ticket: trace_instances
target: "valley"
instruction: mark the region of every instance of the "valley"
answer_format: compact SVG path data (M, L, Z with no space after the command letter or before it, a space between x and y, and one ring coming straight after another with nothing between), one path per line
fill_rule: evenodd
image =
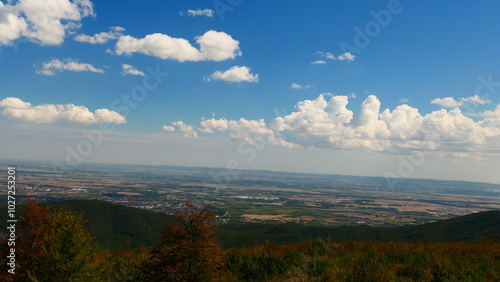
M264 171L240 170L230 171L226 169L186 167L173 167L91 164L80 165L73 170L62 174L52 170L50 163L20 161L17 166L18 176L17 192L43 202L76 199L96 199L148 210L170 214L184 202L192 202L201 205L208 205L215 209L219 222L262 222L275 223L292 222L313 225L339 226L344 225L395 226L418 224L489 210L500 210L500 185L470 182L406 179L399 180L398 185L392 190L384 178L335 175L304 174ZM4 161L5 166L11 163Z

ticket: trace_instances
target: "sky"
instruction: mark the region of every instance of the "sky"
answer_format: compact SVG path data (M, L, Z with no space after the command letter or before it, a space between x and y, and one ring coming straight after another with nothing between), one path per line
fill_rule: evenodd
M417 1L271 1L220 0L202 1L160 1L23 0L0 2L0 158L51 161L55 170L68 171L85 162L216 167L232 170L248 169L387 177L389 184L409 178L425 178L500 183L500 49L498 1L471 2Z

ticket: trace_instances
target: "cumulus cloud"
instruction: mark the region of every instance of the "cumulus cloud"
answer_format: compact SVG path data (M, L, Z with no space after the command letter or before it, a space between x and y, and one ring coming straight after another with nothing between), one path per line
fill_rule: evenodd
M213 133L217 131L224 132L228 132L230 140L242 140L250 143L270 141L274 144L290 147L295 147L295 145L277 137L274 131L267 125L263 119L255 120L249 120L242 118L238 120L217 119L214 118L202 121L201 124L202 127L197 130L208 133Z
M175 132L175 127L171 126L164 125L163 127L162 125L162 129L165 131L170 132Z
M354 61L356 57L356 56L348 52L346 52L336 57L331 53L329 52L325 52L319 51L315 53L315 54L323 58L334 60L339 60L343 61L345 60L350 61ZM321 61L325 63L327 62L323 61Z
M216 71L207 77L203 79L207 81L216 80L220 80L231 83L234 82L238 83L243 82L255 82L255 83L259 81L259 75L250 73L251 69L245 66L234 66L224 72L220 71Z
M11 45L13 41L19 38L24 38L41 45L59 45L63 42L66 35L80 27L82 18L89 16L94 16L93 5L90 0L76 0L72 1L66 0L47 0L43 1L31 0L22 0L17 2L7 1L7 5L0 1L0 45Z
M497 105L495 111L486 111L480 114L480 116L486 117L489 118L499 118L500 120L500 105Z
M444 98L437 98L432 100L431 102L432 104L436 104L446 108L453 108L458 107L463 105L463 103L459 101L457 101L452 97L448 97Z
M95 34L91 36L90 35L80 34L76 36L75 36L74 40L80 42L84 42L92 44L102 44L106 43L110 40L119 38L125 30L124 28L117 26L113 26L115 27L111 27L111 30L107 32L103 32Z
M210 133L214 133L214 129L216 131L227 131L228 129L228 120L224 119L219 119L217 120L213 118L211 119L202 121L201 124L202 128L198 130L203 132Z
M311 62L311 64L326 64L326 61L322 60L318 60Z
M174 132L179 131L183 137L199 138L196 129L191 125L186 124L182 121L171 122L171 126L164 125L162 128L165 131L170 132Z
M213 118L201 121L199 131L207 133L222 132L227 132L230 139L238 139L250 142L257 140L263 140L272 144L290 147L302 147L309 148L314 147L332 149L352 149L359 148L388 153L408 153L412 151L432 151L451 156L464 156L477 157L482 154L491 155L492 150L498 152L498 145L500 141L500 105L493 111L482 112L483 120L475 121L462 113L458 107L450 110L443 109L422 115L417 109L405 104L399 105L394 110L386 109L382 110L381 101L374 95L370 95L362 102L360 111L355 113L347 108L349 96L333 96L328 99L322 94L315 99L302 101L297 104L294 111L289 114L275 118L271 123L266 123L263 119L255 120L249 120L242 118L238 120L217 119Z
M119 37L115 47L115 53L118 55L130 55L133 53L140 53L164 59L169 59L176 60L180 62L189 61L221 61L234 58L242 54L239 48L239 42L226 33L209 30L202 35L195 38L196 43L200 46L199 49L193 46L188 40L181 38L173 38L168 35L159 33L150 34L140 39L128 35Z
M32 123L53 123L62 121L67 122L86 125L90 124L107 122L119 124L126 123L126 118L116 112L103 108L92 112L83 106L77 106L73 104L45 104L36 106L32 106L29 102L25 102L18 98L13 97L9 97L0 101L1 114L13 120Z
M130 75L145 76L145 73L135 68L134 66L126 64L122 64L122 75Z
M28 25L25 18L18 16L17 8L10 5L6 5L2 2L0 2L0 30L2 31L0 34L0 45L8 45L14 40L22 36L23 32L24 34L28 28Z
M433 99L431 102L432 104L436 104L446 108L452 108L461 107L468 104L471 105L478 104L483 105L491 102L491 101L487 99L485 100L481 99L478 95L473 95L475 96L459 98L460 99L456 100L452 97L440 98Z
M484 126L488 126L493 128L495 127L499 129L500 131L500 105L497 105L494 111L485 111L481 113L478 114L478 116L482 117L486 118L480 122Z
M354 61L356 56L348 52L347 52L345 53L344 53L340 55L335 59L339 60L343 60Z
M85 71L97 73L104 73L104 70L97 68L90 64L86 63L80 63L76 60L69 58L64 61L64 62L57 59L52 59L51 61L41 64L40 69L36 70L37 74L52 76L57 72L65 71L69 71L78 72Z
M308 89L312 87L312 85L301 85L296 83L292 83L290 86L291 88L296 89Z
M214 11L211 9L198 9L194 10L192 9L188 9L187 11L187 15L191 17L202 16L210 17L214 17ZM181 16L185 14L182 10L180 13Z

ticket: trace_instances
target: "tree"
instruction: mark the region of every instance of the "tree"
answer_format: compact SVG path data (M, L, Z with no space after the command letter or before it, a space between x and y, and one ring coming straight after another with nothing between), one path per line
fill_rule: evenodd
M20 226L17 230L17 241L15 242L16 256L16 274L3 276L1 281L9 281L7 279L22 281L29 281L28 273L37 267L38 261L43 255L42 247L47 241L50 228L49 220L50 216L48 208L42 208L35 203L32 199L28 199L28 206L19 222ZM7 255L6 251L11 247L7 246L7 242L4 238L2 241L2 259L6 257ZM6 264L2 262L2 267L4 268ZM8 271L2 271L4 275Z
M207 281L220 280L223 273L223 257L222 250L215 237L216 229L213 224L214 212L205 207L201 209L196 208L193 204L186 203L182 209L176 212L176 216L177 222L166 227L163 231L159 249L155 251L150 262L146 267L150 277L154 277L156 281Z
M47 207L42 208L35 203L33 199L28 199L27 209L19 221L20 223L19 245L18 250L19 254L20 272L20 277L24 277L30 275L37 268L44 255L43 245L49 244L50 232L52 225L50 218L49 208Z
M83 220L73 212L63 208L54 211L51 215L52 228L49 236L50 244L45 244L43 248L45 256L40 262L40 277L47 277L46 281L78 281L99 280L103 279L108 270L106 263L101 263L106 261L106 257L98 251L98 248L90 234L84 227Z
M103 263L107 258L100 253L89 232L85 230L82 218L73 212L61 207L51 212L48 207L40 207L32 200L28 198L28 207L19 221L21 226L18 236L18 273L15 277L17 281L102 281L108 274L108 264Z

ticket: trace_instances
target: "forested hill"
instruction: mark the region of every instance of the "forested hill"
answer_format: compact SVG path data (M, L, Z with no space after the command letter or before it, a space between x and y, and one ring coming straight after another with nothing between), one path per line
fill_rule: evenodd
M395 227L346 226L334 228L306 226L300 224L288 223L276 225L231 223L219 226L221 241L224 247L241 246L250 246L263 243L267 240L278 243L291 243L321 237L340 242L350 240L356 241L407 242L439 242L462 241L500 240L500 211L488 211L455 218L437 221L432 223Z
M218 238L224 247L235 247L252 246L265 243L267 241L278 243L293 243L323 237L328 237L333 241L355 240L360 241L431 242L491 240L500 240L500 211L488 211L465 216L419 225L396 227L380 227L358 226L326 227L308 226L294 223L276 224L236 223L227 223L218 225ZM120 205L98 200L70 200L50 203L50 207L64 206L80 214L86 222L86 227L96 239L97 243L104 249L119 250L131 250L143 247L156 247L159 242L161 231L166 224L173 222L173 216ZM4 225L1 230L5 230Z
M137 208L130 207L99 200L68 200L49 203L51 207L63 206L78 213L85 221L87 230L95 237L97 242L102 248L114 250L131 250L143 247L156 247L160 241L161 231L167 223L173 223L174 217L163 213L159 213Z

